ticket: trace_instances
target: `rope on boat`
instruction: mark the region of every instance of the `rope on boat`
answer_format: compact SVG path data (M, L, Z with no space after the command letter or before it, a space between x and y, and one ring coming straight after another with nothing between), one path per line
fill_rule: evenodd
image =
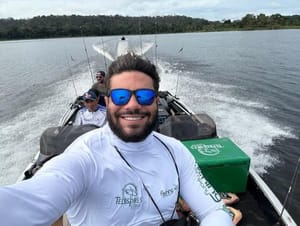
M285 209L285 207L288 202L288 200L290 196L290 194L296 185L296 183L298 175L298 171L300 163L300 158L299 156L298 161L296 167L294 171L293 177L292 178L291 183L289 187L288 191L285 198L281 212L279 216L279 218L276 224L274 225L280 225L280 221L282 217L283 213Z

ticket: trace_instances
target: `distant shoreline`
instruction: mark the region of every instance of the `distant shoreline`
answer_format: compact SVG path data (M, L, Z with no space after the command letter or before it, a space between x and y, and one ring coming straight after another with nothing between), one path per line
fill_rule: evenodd
M235 20L209 21L205 19L182 16L168 16L146 17L128 17L116 15L114 16L81 16L77 15L65 16L40 16L28 19L16 19L10 18L4 19L0 19L0 41L54 38L59 38L97 36L130 35L156 34L177 33L200 32L231 31L260 30L291 29L300 29L300 15L284 16L278 14L274 14L270 16L263 14L256 15L248 14L239 20Z

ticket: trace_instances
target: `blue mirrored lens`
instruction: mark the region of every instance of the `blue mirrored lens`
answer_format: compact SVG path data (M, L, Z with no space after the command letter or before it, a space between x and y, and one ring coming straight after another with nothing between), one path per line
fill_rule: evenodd
M135 91L135 95L139 104L142 105L151 105L153 103L155 96L155 91L150 89L140 89Z
M113 89L115 90L111 90L111 96L112 100L115 105L124 105L128 103L130 99L131 95L131 91L126 89Z
M151 105L153 102L156 95L155 91L150 89L140 89L132 91L127 89L113 89L112 91L111 89L110 95L112 100L115 105L124 105L128 103L131 97L132 93L135 95L137 102L141 105Z

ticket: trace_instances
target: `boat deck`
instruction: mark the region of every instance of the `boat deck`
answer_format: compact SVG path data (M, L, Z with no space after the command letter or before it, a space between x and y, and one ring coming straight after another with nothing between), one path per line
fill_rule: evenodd
M241 220L237 226L270 226L274 225L278 226L285 225L281 222L278 222L278 215L275 210L271 205L259 188L258 188L251 175L249 176L246 193L238 194L240 201L237 203L231 206L241 211L243 216Z

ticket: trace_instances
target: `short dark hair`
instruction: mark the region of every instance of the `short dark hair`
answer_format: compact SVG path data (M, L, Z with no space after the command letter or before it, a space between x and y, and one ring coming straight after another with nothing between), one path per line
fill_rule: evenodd
M158 92L159 88L159 86L160 78L156 69L156 66L150 62L151 61L147 59L134 53L127 53L127 54L120 56L114 61L111 64L108 69L108 71L105 82L106 86L107 88L108 86L108 92L110 88L110 80L115 74L119 74L126 71L138 71L144 73L153 79L153 86L156 92Z
M98 70L96 74L99 74L103 76L104 78L105 76L105 72L100 70L99 72Z

